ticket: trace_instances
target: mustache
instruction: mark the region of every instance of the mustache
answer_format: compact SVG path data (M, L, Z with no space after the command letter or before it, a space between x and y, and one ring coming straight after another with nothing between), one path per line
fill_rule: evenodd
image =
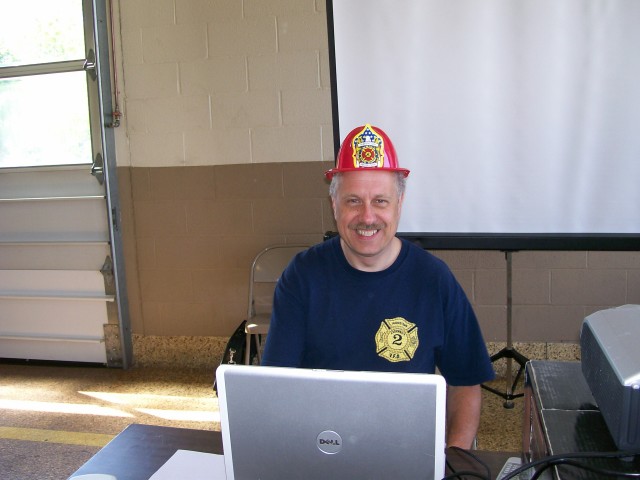
M349 225L349 228L355 230L380 230L384 228L384 224L363 224L359 223L357 224L353 224Z

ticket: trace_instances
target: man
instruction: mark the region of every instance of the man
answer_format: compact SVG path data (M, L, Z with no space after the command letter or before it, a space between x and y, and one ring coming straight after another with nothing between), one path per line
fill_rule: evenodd
M276 287L271 324L262 361L264 365L333 369L435 373L436 366L447 382L447 446L471 447L479 424L481 397L480 384L493 378L494 374L476 318L463 291L446 265L428 252L396 236L404 196L405 182L409 171L398 166L395 150L389 138L381 129L367 124L352 131L343 142L338 157L337 166L325 173L331 181L330 194L339 235L299 254L286 269Z

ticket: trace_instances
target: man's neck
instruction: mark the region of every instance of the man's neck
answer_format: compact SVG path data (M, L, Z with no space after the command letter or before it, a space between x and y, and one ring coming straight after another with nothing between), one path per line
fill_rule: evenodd
M368 256L360 255L353 251L341 240L341 246L347 262L355 269L368 272L376 272L384 270L390 267L399 256L401 249L401 240L395 236L388 246L382 251L376 255Z

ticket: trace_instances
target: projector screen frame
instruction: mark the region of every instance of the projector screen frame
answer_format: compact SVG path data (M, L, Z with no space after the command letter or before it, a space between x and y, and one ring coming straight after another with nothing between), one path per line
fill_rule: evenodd
M494 250L507 252L524 251L640 251L640 233L537 233L488 233L414 232L398 232L397 236L408 240L426 249L449 250ZM333 7L333 0L326 0L326 8L328 39L329 74L330 80L332 121L335 159L337 156L341 141L336 64L336 58ZM336 233L327 232L328 237Z
M580 234L493 234L427 233L408 233L398 232L397 236L408 240L426 249L445 250L497 250L507 252L530 251L640 251L640 236L632 234L594 234L590 235Z

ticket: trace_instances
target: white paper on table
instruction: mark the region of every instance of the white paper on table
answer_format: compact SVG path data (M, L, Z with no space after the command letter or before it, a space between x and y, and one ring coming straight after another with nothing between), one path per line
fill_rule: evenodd
M148 480L174 480L178 479L193 480L226 480L224 462L224 456L216 454L198 452L186 450L179 450Z

